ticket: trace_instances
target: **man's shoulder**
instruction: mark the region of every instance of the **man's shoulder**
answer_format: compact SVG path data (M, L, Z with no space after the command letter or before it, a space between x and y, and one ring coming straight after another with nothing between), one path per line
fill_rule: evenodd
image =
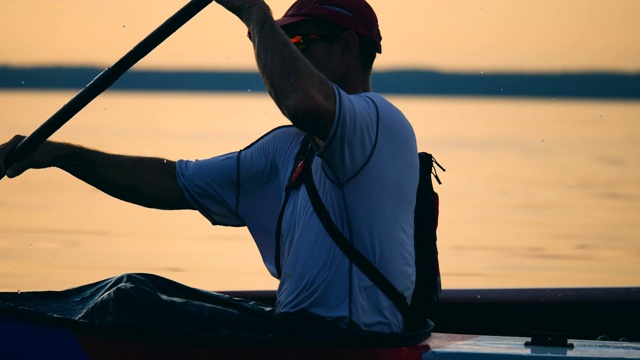
M391 102L391 101L381 94L380 93L372 92L368 92L364 93L358 94L367 98L375 104L375 106L381 109L387 109L385 110L392 109L396 111L399 109Z
M351 95L344 93L343 101L344 105L350 103L354 105L357 112L364 111L370 111L371 113L384 114L384 117L394 119L399 117L403 118L404 116L398 107L383 95L375 92L361 92L363 93L351 94ZM344 99L351 99L347 101Z
M304 132L292 125L285 125L274 128L261 136L243 149L243 151L253 147L258 144L270 141L298 141L304 136Z

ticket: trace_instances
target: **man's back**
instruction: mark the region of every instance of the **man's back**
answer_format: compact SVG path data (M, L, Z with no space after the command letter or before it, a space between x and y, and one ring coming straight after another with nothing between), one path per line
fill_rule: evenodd
M417 153L413 131L407 121L397 109L376 94L349 96L340 92L340 111L330 138L319 151L318 158L313 163L313 177L323 202L343 234L392 281L409 300L415 277L413 242L413 214L418 175ZM303 187L292 192L284 212L280 242L282 275L278 293L278 311L286 312L306 310L329 317L340 317L369 329L386 331L402 329L402 318L390 300L356 268L337 247L322 225L310 204L306 189ZM356 128L366 136L349 138Z

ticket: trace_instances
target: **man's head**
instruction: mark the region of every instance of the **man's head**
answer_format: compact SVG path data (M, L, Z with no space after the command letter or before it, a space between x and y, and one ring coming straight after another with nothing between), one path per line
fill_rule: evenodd
M281 28L290 35L300 35L293 32L302 24L306 25L312 23L317 32L332 33L340 33L350 31L356 34L359 42L361 65L364 72L370 73L372 65L377 53L381 53L381 36L375 12L365 0L297 0L286 12L282 18L276 21ZM315 40L312 38L298 38L300 40L309 42Z

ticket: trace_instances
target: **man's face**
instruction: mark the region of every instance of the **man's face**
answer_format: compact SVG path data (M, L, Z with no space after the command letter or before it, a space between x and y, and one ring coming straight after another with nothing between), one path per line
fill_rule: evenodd
M342 32L334 27L324 25L314 21L303 21L285 26L282 29L311 64L331 81L336 82L337 71L335 54L336 55L338 40Z

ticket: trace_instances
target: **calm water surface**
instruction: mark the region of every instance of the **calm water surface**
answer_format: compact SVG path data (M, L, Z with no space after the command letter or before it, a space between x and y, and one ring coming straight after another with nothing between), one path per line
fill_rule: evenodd
M618 102L410 97L390 97L410 119L416 131L420 149L430 151L448 171L442 175L439 243L445 288L489 287L640 286L640 102ZM237 289L273 289L278 284L266 271L246 229L213 227L196 212L184 211L167 212L138 207L115 200L57 170L33 170L17 179L0 181L0 291L63 289L127 272L146 272L162 275L192 286L214 290ZM119 153L162 156L170 159L206 157L240 149L271 128L287 123L265 94L103 93L52 138ZM29 134L74 95L69 92L0 92L0 135L5 141L15 133Z

